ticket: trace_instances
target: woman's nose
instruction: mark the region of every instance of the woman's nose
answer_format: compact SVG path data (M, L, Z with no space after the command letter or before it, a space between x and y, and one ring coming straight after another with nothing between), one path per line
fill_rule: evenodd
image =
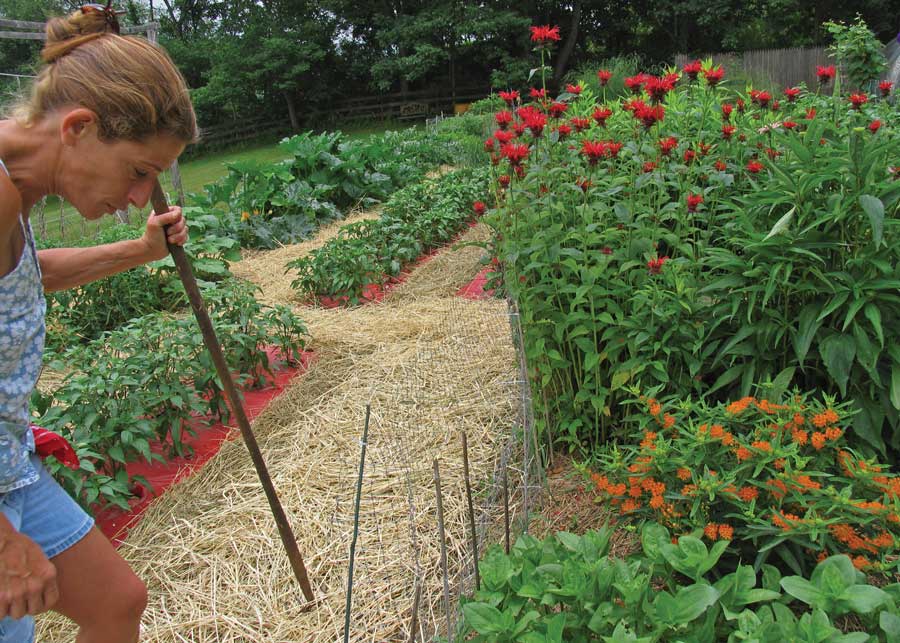
M149 177L134 184L129 191L128 196L129 203L140 209L144 208L150 199L153 188L153 181Z

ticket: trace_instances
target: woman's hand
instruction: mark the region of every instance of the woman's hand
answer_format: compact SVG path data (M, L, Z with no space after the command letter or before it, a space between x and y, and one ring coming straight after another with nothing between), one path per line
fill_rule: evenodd
M4 535L4 539L0 544L0 619L9 616L18 620L26 615L35 615L52 608L59 598L55 567L46 557L38 545L25 536L11 530Z
M148 219L142 240L148 247L148 261L160 260L168 255L168 251L166 243L166 236L163 228L168 224L168 242L174 245L184 246L188 239L188 228L180 207L172 206L169 211L160 215L152 213Z

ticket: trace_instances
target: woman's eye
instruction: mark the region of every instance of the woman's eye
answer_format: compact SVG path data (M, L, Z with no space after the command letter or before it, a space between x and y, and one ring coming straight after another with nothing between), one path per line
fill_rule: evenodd
M148 174L148 172L137 169L135 171L137 177L142 178L146 177Z

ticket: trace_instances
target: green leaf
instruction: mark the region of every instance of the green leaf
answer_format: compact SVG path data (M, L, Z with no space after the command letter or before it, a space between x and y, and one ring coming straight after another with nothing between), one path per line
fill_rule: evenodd
M792 219L797 206L793 207L775 223L773 227L763 240L765 241L787 229Z
M719 593L713 586L703 583L698 583L691 586L680 589L675 596L675 602L677 613L678 624L690 622L698 617L719 599Z
M834 333L821 342L819 349L828 372L838 385L842 396L846 396L846 387L850 376L851 370L856 353L856 343L852 335Z
M891 371L892 373L891 377L890 400L895 409L900 410L900 365L893 363Z
M888 594L879 588L869 585L858 584L847 588L838 598L849 606L851 610L857 613L866 614L871 612L878 607L884 604L890 600Z
M881 346L883 349L885 343L881 320L881 312L875 304L870 302L864 308L864 313L866 317L870 322L879 340Z
M859 198L859 203L868 216L871 224L873 241L876 247L881 244L883 236L884 214L884 205L880 199L871 195L861 195Z
M502 632L502 614L496 607L483 603L474 602L472 603L466 603L462 608L465 619L468 624L480 634L488 635L491 634L498 634Z
M825 594L821 591L808 580L799 576L789 576L782 579L780 583L785 592L797 599L813 607L821 606L825 602L826 598Z
M818 319L819 313L819 307L815 304L808 304L800 312L798 318L798 329L796 334L792 338L796 356L802 367L806 356L811 346L813 339L821 324Z
M879 620L879 624L882 630L886 635L886 639L887 643L900 643L900 617L885 610L880 613Z

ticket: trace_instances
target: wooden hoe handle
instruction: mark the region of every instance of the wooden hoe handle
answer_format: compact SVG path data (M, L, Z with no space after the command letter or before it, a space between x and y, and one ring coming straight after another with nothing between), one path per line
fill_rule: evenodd
M281 505L237 391L234 381L204 303L190 264L182 247L167 242L167 247L173 259L197 321L200 327L205 344L211 356L245 443L250 453L253 463L266 495L295 576L307 600L312 602L314 598L305 566L294 535ZM157 180L151 198L152 205L156 213L166 213L169 209L165 194Z

